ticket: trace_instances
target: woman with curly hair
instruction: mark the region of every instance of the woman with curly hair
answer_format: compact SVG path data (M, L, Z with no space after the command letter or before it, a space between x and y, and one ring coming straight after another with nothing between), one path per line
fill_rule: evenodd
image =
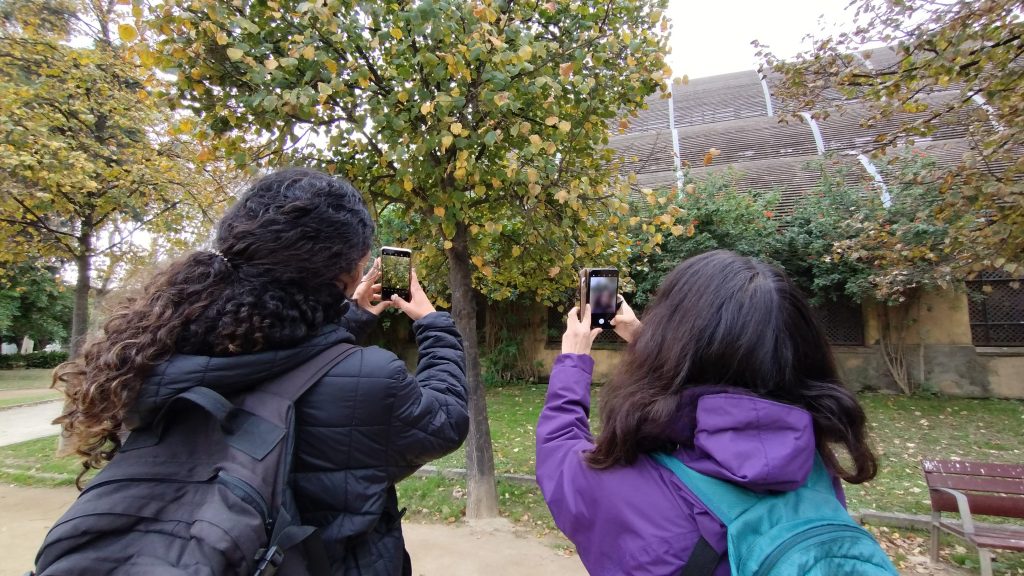
M598 330L590 329L590 310L570 313L560 356L554 361L546 401L537 426L537 480L557 525L574 544L591 575L678 576L694 555L703 558L694 565L709 565L715 576L730 575L725 526L688 486L660 462L669 454L696 472L757 493L787 493L799 489L812 474L817 452L824 464L823 484L844 501L839 479L858 484L874 478L878 463L868 443L865 412L840 380L830 348L804 297L779 268L721 249L685 260L666 276L640 322L624 301L612 323L616 332L629 343L615 376L600 390L601 431L594 439L589 427L590 387L594 361L589 352ZM824 503L833 503L826 487Z
M303 523L319 527L333 574L395 575L412 572L404 549L395 484L429 461L455 450L464 440L468 429L464 359L460 337L449 314L435 311L413 274L410 299L380 302L379 261L366 277L361 277L369 257L375 227L360 195L347 181L308 169L284 169L257 180L220 221L212 250L194 252L166 268L108 318L102 332L88 342L81 357L58 368L54 380L67 393L67 409L58 420L83 459L84 473L115 457L126 432L150 425L175 396L200 385L224 395L237 394L290 371L340 343L354 343L373 326L378 314L393 304L412 319L419 350L418 368L414 376L394 353L375 347L361 348L335 365L297 401L294 458L290 482Z

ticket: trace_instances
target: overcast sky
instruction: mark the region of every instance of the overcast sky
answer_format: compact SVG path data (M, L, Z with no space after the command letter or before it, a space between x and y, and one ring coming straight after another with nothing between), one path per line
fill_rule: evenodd
M801 41L806 34L821 35L822 25L818 20L824 15L823 22L827 30L850 29L853 16L843 10L850 0L670 0L669 12L673 25L671 40L672 54L668 57L675 77L685 75L695 78L745 70L755 70L757 66L751 41L757 39L769 45L777 55L790 56L809 46Z

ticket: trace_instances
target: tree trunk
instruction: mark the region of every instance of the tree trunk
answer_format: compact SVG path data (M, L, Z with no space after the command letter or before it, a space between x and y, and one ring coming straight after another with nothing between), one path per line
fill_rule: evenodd
M467 520L498 517L498 511L493 454L481 368L475 304L473 295L467 227L460 223L452 240L453 246L446 251L450 270L449 278L452 295L452 310L455 323L462 336L465 350L468 385L470 423L468 439L466 443L467 486L468 490Z
M91 237L86 233L80 239L80 253L76 256L77 276L70 342L69 358L76 358L81 351L88 330L89 316L89 298L91 286Z

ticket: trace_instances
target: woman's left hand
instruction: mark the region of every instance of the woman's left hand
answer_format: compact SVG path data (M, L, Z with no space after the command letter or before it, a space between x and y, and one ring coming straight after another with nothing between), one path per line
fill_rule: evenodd
M392 302L388 300L382 300L382 285L378 282L381 277L381 267L380 258L376 258L370 270L361 279L353 294L353 300L362 308L376 315L380 315L383 311L391 306Z
M602 328L591 328L591 306L586 304L581 319L578 307L573 308L570 312L567 319L567 327L562 339L562 354L590 354L594 340L601 332Z

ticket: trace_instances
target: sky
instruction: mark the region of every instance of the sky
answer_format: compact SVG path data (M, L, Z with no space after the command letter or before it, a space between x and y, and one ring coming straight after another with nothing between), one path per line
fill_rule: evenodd
M852 26L853 15L843 10L850 0L670 0L668 13L672 21L670 64L675 77L687 76L695 78L746 70L756 70L757 64L750 41L757 39L771 47L776 54L787 58L810 46L802 40L807 33L821 36L820 30L849 30Z

